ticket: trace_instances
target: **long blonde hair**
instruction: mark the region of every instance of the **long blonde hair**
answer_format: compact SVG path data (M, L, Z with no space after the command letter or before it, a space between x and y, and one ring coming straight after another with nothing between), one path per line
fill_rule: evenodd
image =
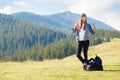
M82 25L83 23L81 17L77 23L77 26L76 27L79 33L81 31ZM86 29L87 19L87 17L84 23L84 29L83 27L84 31Z

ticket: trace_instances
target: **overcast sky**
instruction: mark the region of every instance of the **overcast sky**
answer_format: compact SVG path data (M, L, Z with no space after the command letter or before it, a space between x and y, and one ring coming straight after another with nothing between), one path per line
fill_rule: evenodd
M86 13L86 15L93 18L101 21L108 24L109 25L110 25L115 28L120 30L120 0L0 0L0 13L10 14L12 13L24 11L27 12L31 12L42 15L51 14L67 11L71 11L71 12L80 14L82 13Z

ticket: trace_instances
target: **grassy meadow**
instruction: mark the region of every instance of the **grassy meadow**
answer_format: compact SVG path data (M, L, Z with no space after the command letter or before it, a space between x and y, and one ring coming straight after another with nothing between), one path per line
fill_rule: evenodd
M77 59L75 55L70 56L66 58L59 60L46 60L42 62L27 61L25 62L0 62L0 80L120 80L120 39L114 39L110 42L104 43L99 45L90 47L89 50L89 58L94 57L95 57L96 54L101 57L103 61L104 71L83 71L82 69L82 65L78 59Z

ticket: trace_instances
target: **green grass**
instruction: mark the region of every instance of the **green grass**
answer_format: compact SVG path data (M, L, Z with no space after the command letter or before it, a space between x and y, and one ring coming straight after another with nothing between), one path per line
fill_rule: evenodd
M65 58L61 60L48 60L41 62L25 61L27 62L6 62L0 63L0 80L120 80L120 39L114 39L110 42L106 43L100 45L94 46L89 49L89 58L95 56L95 54L97 54L101 57L103 61L104 71L83 71L82 69L82 65L76 57L75 55Z

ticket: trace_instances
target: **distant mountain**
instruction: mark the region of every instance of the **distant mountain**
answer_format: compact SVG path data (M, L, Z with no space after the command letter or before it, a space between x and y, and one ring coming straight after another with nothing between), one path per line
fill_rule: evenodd
M13 16L17 16L23 19L30 21L34 23L43 25L49 27L58 28L59 30L59 28L71 30L71 29L74 25L75 22L79 20L80 16L79 14L71 13L70 11L66 11L66 12L54 14L52 15L44 15L44 16L33 14L34 13L23 12L12 14ZM103 22L96 20L92 18L88 17L87 20L88 18L88 23L93 24L91 23L96 23L97 29L103 29L114 30L112 27Z
M71 29L76 21L79 20L80 15L79 14L75 14L68 11L67 12L61 13L50 15L48 15L44 16L52 19L52 20L58 22L60 26L64 28Z
M54 21L52 21L54 20L48 17L43 16L34 14L35 13L22 12L18 13L12 14L12 16L19 17L25 20L32 22L36 24L40 24L48 27L57 26L55 27L60 26L58 22Z

